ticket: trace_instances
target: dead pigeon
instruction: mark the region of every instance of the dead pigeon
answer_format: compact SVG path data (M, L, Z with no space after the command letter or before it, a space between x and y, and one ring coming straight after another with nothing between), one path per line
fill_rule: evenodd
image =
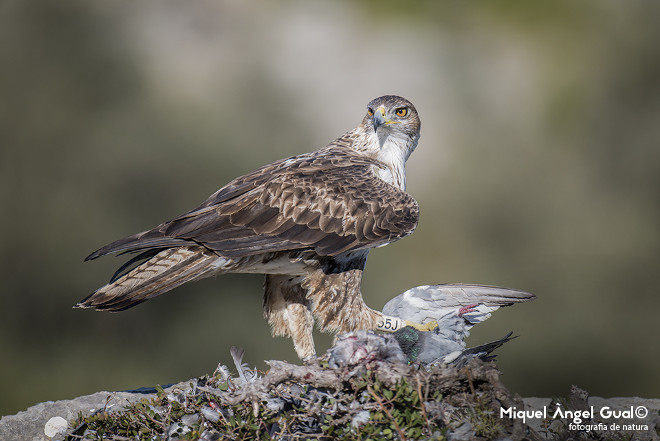
M535 299L534 294L498 287L481 285L447 284L443 285L420 286L409 290L395 297L386 304L383 309L384 314L419 323L425 323L433 320L437 321L438 326L435 330L427 332L420 331L407 327L397 331L394 335L406 355L409 362L418 361L423 364L450 363L461 365L466 363L472 358L493 359L489 355L493 350L512 339L511 333L499 340L472 348L466 349L465 341L472 326L489 318L492 312L501 307Z

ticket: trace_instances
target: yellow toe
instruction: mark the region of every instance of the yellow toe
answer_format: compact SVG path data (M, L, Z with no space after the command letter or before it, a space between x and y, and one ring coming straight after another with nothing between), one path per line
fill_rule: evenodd
M420 331L431 331L437 328L439 326L438 325L437 321L433 320L432 321L422 324L406 321L406 325L414 328Z

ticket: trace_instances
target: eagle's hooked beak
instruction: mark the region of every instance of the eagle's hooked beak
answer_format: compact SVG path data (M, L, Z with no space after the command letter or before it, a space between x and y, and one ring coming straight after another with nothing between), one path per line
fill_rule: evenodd
M376 130L381 126L389 123L389 122L385 117L385 107L381 106L375 110L374 113L373 119L374 131L378 131Z
M386 113L384 106L379 106L374 112L373 119L374 131L377 131L378 128L383 125L387 125L396 124L400 122L387 119L385 115Z

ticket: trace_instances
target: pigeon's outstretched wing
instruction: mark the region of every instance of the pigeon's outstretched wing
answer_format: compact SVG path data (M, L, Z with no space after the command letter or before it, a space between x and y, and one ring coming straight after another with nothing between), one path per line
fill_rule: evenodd
M534 295L526 292L485 285L447 284L415 287L391 299L383 308L384 314L401 318L412 322L423 323L435 320L439 326L431 332L423 332L410 328L404 328L395 335L410 360L417 360L426 364L441 362L449 363L455 360L467 360L476 356L482 358L510 339L510 335L497 341L466 350L465 340L469 335L469 330L476 324L488 319L492 312L502 307L535 299Z
M221 256L233 259L272 252L311 250L322 256L333 256L349 251L371 248L397 240L410 234L416 227L419 210L417 203L410 195L378 178L372 169L386 166L377 160L357 155L349 149L335 147L278 161L234 180L213 195L199 207L153 229L114 242L90 254L86 260L94 259L113 252L144 252L148 250L195 245L199 245Z
M383 308L382 313L418 323L425 323L432 320L437 320L441 334L444 328L460 325L466 331L474 325L489 318L491 313L501 307L536 299L535 295L526 292L486 285L466 284L441 284L439 285L428 285L412 288L390 300ZM469 334L459 336L461 340Z

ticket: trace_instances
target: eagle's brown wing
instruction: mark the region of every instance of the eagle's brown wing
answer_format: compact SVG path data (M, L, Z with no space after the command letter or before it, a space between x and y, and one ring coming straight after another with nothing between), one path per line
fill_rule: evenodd
M380 162L353 154L349 150L335 147L278 161L234 180L214 194L198 208L148 231L119 240L91 254L87 259L92 259L114 252L129 252L198 244L222 256L233 258L278 251L313 250L320 255L333 256L348 251L369 248L388 243L406 236L416 228L419 211L417 203L411 196L376 177L373 171L374 167L385 167Z

